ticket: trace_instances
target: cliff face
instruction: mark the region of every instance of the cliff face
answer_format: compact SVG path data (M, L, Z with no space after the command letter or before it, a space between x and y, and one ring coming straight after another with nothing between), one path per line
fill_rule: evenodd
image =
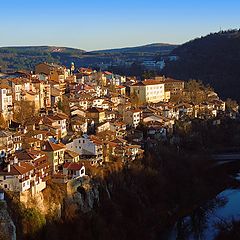
M5 201L0 201L0 240L16 240L16 229L14 224L9 214L7 209L7 205Z
M94 182L87 177L86 178L70 182L66 185L59 185L50 182L44 191L32 196L30 192L24 192L20 196L8 192L8 199L10 214L15 223L17 230L17 239L37 239L42 234L41 231L49 225L56 224L57 226L63 222L69 222L83 214L90 212L96 207L99 206L100 198L100 193L99 191L100 183ZM0 222L2 230L1 233L6 235L12 229L12 234L13 238L5 238L8 239L16 239L16 233L14 224L7 212L4 204L1 210ZM5 239L0 236L0 240Z
M62 214L63 200L66 194L62 186L54 185L56 184L49 183L48 187L42 192L32 196L30 192L25 192L22 194L15 194L11 192L6 192L6 198L8 203L8 207L10 215L16 227L16 231L17 239L36 239L39 233L49 222L60 221Z
M20 198L20 202L24 204L25 207L29 209L34 208L36 208L43 216L47 216L55 219L59 219L61 218L62 200L61 198L53 198L55 199L49 198L49 193L43 192L38 193L33 196L28 192L24 192L26 193L21 194ZM48 191L49 191L49 189L45 189Z
M91 211L95 207L99 205L99 184L95 182L91 182L89 178L86 177L84 180L80 179L69 183L65 186L61 186L63 192L59 192L56 195L57 188L53 188L54 185L52 185L43 191L33 196L28 192L21 194L20 198L20 202L23 203L26 208L37 208L40 213L46 217L51 218L57 220L67 217L64 215L68 215L69 208L74 207L76 211L80 211L84 213Z
M70 186L68 186L68 194L66 198L65 199L65 207L67 210L69 206L74 204L77 210L82 211L80 212L86 213L92 210L94 207L99 205L99 200L100 202L99 195L99 188L98 190L99 185L96 183L90 182L90 180L86 178L84 181L77 181L73 184L70 184Z

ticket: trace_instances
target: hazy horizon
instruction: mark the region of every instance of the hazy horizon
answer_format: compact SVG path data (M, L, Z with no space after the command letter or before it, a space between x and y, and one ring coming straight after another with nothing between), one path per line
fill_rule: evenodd
M182 44L192 39L206 35L212 32L217 32L221 29L223 30L239 28L240 17L238 11L240 6L240 2L233 0L226 1L222 0L203 1L177 0L166 1L160 0L134 0L130 1L124 0L120 1L100 0L94 0L90 2L83 2L75 0L68 2L61 0L46 1L16 0L9 1L3 0L1 3L0 23L1 29L0 47L15 46L46 46L69 47L81 49L88 51L139 46L157 43Z
M51 47L68 48L72 48L81 50L90 51L88 52L95 51L108 50L117 49L128 48L141 47L149 45L158 44L175 45L179 45L183 43L178 44L168 43L164 43L160 42L158 43L147 43L139 45L131 46L115 47L111 48L97 49L90 50L86 50L82 48L67 46L63 46L47 45L36 45L38 44L30 45L21 45L1 46L0 47L1 48L10 47L8 48L21 47Z

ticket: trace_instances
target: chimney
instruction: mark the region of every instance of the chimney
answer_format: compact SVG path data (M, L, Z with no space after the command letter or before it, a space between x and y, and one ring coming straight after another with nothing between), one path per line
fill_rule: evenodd
M7 166L7 172L10 172L11 170L11 165L9 163Z
M14 157L14 161L13 159L14 163L14 164L18 164L18 159L15 155Z

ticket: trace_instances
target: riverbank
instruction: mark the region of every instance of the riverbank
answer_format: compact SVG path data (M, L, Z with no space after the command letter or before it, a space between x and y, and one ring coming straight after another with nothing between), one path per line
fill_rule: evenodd
M226 163L219 166L215 165L216 166L208 171L208 172L212 179L212 185L206 187L208 191L208 195L202 195L198 202L188 208L182 210L182 211L173 221L171 226L168 231L161 235L161 239L192 239L190 240L199 239L214 239L218 232L217 222L222 223L221 220L225 221L231 220L232 214L235 211L237 211L236 204L229 211L227 210L232 203L228 196L228 194L232 192L240 198L240 183L237 178L232 176L236 176L240 169L240 165L239 162L229 162L231 163ZM217 212L225 208L225 213L219 213Z

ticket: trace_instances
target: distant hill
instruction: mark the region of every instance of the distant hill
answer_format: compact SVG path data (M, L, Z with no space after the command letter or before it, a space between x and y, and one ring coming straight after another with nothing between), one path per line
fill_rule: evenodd
M46 46L28 46L24 47L4 47L0 48L0 65L2 69L10 69L17 70L22 69L26 69L30 70L35 68L34 67L37 63L46 61L47 62L63 63L66 62L71 61L70 59L83 54L85 51L78 49L62 47Z
M144 46L130 47L122 48L110 49L95 51L92 52L97 53L113 53L111 54L118 53L155 53L153 54L165 52L168 53L172 51L173 49L177 47L177 45L173 45L165 43L152 43L154 44L142 45Z
M169 62L163 72L165 75L185 80L192 79L198 79L213 86L218 93L224 98L230 97L240 101L240 30L230 30L227 31L210 34L204 37L199 38L186 43L174 49L172 53L180 58L175 62Z
M63 53L76 54L80 54L86 51L84 51L84 50L72 48L65 47L47 46L18 46L16 47L1 47L0 49L0 53L10 53L29 54L33 54L40 53L38 54L45 53Z
M116 49L112 49L96 51L91 51L89 52L79 49L63 47L49 46L37 46L15 47L4 47L0 48L0 65L2 70L10 69L15 70L25 69L30 70L34 69L34 66L40 62L50 62L59 63L70 67L71 61L75 62L76 66L90 66L102 63L109 63L116 60L124 60L122 61L133 60L137 61L140 59L150 59L154 58L156 54L160 54L165 55L170 53L177 45L164 44L160 43L158 44L152 44L143 46L128 48Z

